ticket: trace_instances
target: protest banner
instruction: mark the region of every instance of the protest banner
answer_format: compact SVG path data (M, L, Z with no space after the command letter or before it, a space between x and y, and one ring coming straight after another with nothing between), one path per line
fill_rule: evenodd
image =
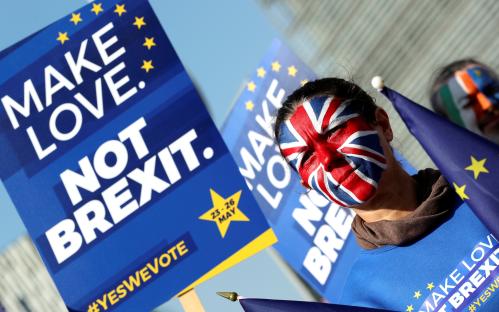
M332 302L337 302L341 294L341 289L360 250L351 231L351 225L354 215L353 210L343 208L325 198L313 190L307 192L300 183L300 178L286 163L273 139L273 125L275 113L287 96L299 87L316 78L312 70L278 40L274 40L270 49L246 85L245 89L238 98L222 129L224 139L239 166L240 171L280 241L274 246L285 260L318 294ZM415 171L400 154L396 153L398 159L409 173Z
M111 1L94 2L48 26L0 53L0 178L20 215L61 295L70 311L135 311L149 310L274 243L276 239L240 174L237 167L158 20L147 1Z

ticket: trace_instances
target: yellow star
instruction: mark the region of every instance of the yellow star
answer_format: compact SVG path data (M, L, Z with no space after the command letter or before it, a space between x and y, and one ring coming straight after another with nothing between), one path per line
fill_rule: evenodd
M121 15L127 12L125 8L125 4L120 5L116 4L116 7L114 11L116 13L121 17Z
M80 13L72 13L72 18L71 16L70 22L73 22L75 26L76 25L81 22L82 22L81 15Z
M91 12L93 12L97 15L101 12L103 11L102 4L103 3L92 3L92 7Z
M252 111L254 107L254 103L250 100L251 101L247 101L245 104L246 109L250 111Z
M469 198L465 192L466 185L459 186L455 183L453 181L453 185L455 189L455 192L459 195L462 200L469 199Z
M489 171L484 166L487 159L485 158L479 161L477 161L472 155L471 158L471 165L465 168L465 170L473 171L474 175L474 179L477 179L480 173L489 173Z
M225 199L214 191L213 189L210 189L210 193L213 204L213 207L201 216L198 218L201 220L211 221L215 222L223 239L228 231L229 226L232 221L250 221L247 217L238 207L238 205L242 191L241 190L235 193L229 197Z
M261 67L257 69L257 76L261 78L264 78L266 74L266 72L264 68L262 67Z
M298 72L298 71L294 65L289 67L288 68L288 75L293 76L291 77L295 77L297 72Z
M429 283L428 282L426 289L430 290L430 291L435 287L433 282Z
M414 296L412 296L416 299L419 299L421 297L421 293L419 290L414 292Z
M252 81L250 81L247 85L247 90L251 92L254 92L256 88L256 86L254 82Z
M413 305L408 305L406 311L407 312L412 312L414 308L413 309Z
M144 41L143 46L146 46L149 51L153 46L156 46L156 43L154 41L154 37L149 38L145 37L145 43Z
M481 71L477 69L477 70L474 71L477 76L480 76L481 75Z
M61 44L64 44L66 40L67 42L69 39L67 32L61 33L62 32L58 32L58 38L57 36L56 40L61 42Z
M277 61L274 61L271 65L272 71L279 72L280 68L281 68L281 64Z
M146 72L147 73L152 69L154 69L154 66L152 64L152 60L146 61L147 60L143 60L143 64L141 68L142 70L143 68Z
M308 83L308 80L301 80L300 83L301 86L303 86Z
M134 21L133 25L137 26L137 27L140 31L141 27L142 27L146 25L145 20L144 22L144 17L135 17L135 23Z

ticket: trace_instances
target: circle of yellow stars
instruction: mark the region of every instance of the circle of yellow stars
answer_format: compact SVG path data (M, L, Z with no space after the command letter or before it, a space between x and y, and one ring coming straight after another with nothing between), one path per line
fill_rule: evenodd
M78 26L79 23L83 22L81 12L71 13L71 17L69 20L74 26ZM137 27L138 30L140 30L147 25L144 17L135 16L134 19L133 26ZM148 37L146 36L144 40L143 46L149 50L150 50L157 45L154 37ZM104 10L102 3L93 2L90 11L96 15L96 16L103 12ZM66 41L70 40L70 38L67 31L63 32L58 32L56 39L62 46ZM141 68L147 73L148 73L155 68L151 59L147 60L143 60ZM115 4L115 7L113 11L115 13L120 17L127 12L125 4Z
M270 63L270 68L266 68L263 66L258 67L256 70L256 78L264 79L267 75L267 70L277 73L281 72L280 71L283 66L277 59ZM250 80L246 85L246 90L254 94L258 87L258 82L255 80ZM299 71L295 65L291 65L287 67L287 72L288 76L296 78ZM248 100L244 102L245 109L249 111L253 111L255 104L252 100ZM306 79L301 79L300 82L300 86L304 86L309 81Z
M481 173L485 174L490 172L489 171L485 166L487 159L485 158L478 160L472 155L471 154L470 159L471 164L463 169L473 172L473 176L474 180L478 180L479 177ZM455 182L453 182L453 186L455 190L455 191L461 199L462 200L470 199L468 195L466 193L466 189L467 185L465 184L460 185Z

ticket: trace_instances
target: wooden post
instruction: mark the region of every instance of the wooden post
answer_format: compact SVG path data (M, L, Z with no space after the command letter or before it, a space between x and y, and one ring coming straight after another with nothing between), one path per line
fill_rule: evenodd
M194 288L190 290L179 296L179 300L185 312L205 312L205 310Z

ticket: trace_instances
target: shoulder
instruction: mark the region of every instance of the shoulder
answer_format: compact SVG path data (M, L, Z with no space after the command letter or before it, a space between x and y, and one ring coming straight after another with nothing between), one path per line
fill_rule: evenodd
M353 265L344 287L341 302L345 304L400 310L405 310L407 305L417 305L413 295L418 291L424 293L427 286L431 283L435 286L444 281L447 275L454 271L457 265L468 259L477 245L490 246L497 243L491 234L477 218L468 206L460 202L454 213L449 219L423 238L412 244L403 247L389 246L363 251Z

